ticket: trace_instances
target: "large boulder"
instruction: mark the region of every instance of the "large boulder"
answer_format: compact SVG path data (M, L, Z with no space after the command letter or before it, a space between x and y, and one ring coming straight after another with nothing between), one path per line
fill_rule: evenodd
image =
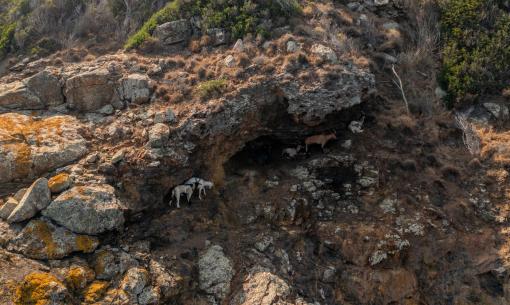
M120 92L123 99L132 103L140 104L149 101L151 95L150 80L146 75L138 74L132 74L121 80Z
M306 85L300 85L294 82L286 82L280 87L288 102L287 112L292 116L295 121L310 126L316 126L325 122L327 116L348 108L352 107L361 103L363 94L372 91L375 87L375 79L374 75L365 70L354 67L348 69L344 69L340 71L327 83L325 79L312 82Z
M8 109L29 110L36 110L44 108L44 104L34 93L30 91L24 83L20 81L10 83L6 84L0 84L0 106Z
M170 45L182 42L188 40L191 36L192 32L191 29L191 25L189 21L185 19L180 19L182 20L173 21L161 24L162 25L157 26L153 33L153 36L160 40L162 44Z
M19 235L12 240L9 246L9 250L21 253L30 258L37 259L61 259L74 252L92 253L99 244L98 238L85 235L78 235L62 227L57 226L48 221L41 219L30 221L20 233Z
M112 102L116 96L116 88L113 76L105 69L98 69L92 71L84 72L67 79L64 92L70 109L86 112L95 111Z
M23 81L27 88L39 98L41 103L46 107L51 106L57 106L64 103L64 97L62 93L62 88L59 79L48 71L44 70L24 80Z
M106 185L93 185L91 186L76 186L59 195L42 213L59 224L69 229L74 232L84 234L99 234L109 230L118 229L123 226L124 220L123 211L115 195L113 187Z
M85 139L81 136L79 131L82 125L74 118L70 116L56 116L39 119L15 113L0 114L0 183L10 182L16 179L24 179L31 178L68 164L86 154L87 147Z
M7 219L8 223L20 222L31 218L37 214L41 210L45 208L50 204L51 198L51 194L50 190L48 186L48 180L45 178L40 178L35 181L26 192Z
M217 300L223 300L228 294L230 290L230 282L234 274L234 270L232 260L225 255L221 246L217 245L213 245L206 250L200 257L198 262L199 272L199 287L207 293L215 296Z

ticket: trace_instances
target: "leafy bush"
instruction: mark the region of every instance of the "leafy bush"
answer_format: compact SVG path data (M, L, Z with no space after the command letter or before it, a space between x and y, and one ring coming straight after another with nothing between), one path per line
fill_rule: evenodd
M221 94L227 85L227 81L224 79L218 79L216 80L211 80L203 82L199 84L196 91L201 98L206 98L211 96L215 94Z
M173 21L179 19L181 12L181 0L175 0L170 2L164 7L149 18L137 32L129 38L125 45L125 49L130 49L138 47L148 38L152 35L152 33L157 26L166 22Z
M0 59L6 55L9 50L11 46L11 41L14 34L14 32L16 28L16 23L11 23L13 24L9 24L2 26L0 26Z
M125 45L126 49L139 47L152 33L157 26L163 23L193 16L200 16L203 29L218 28L223 28L228 30L234 38L240 38L249 33L256 33L265 36L269 34L271 23L278 19L286 19L297 13L301 10L297 0L265 0L261 1L243 0L206 0L192 1L174 0L161 9L148 19L138 32L129 38Z
M451 106L458 105L466 95L478 95L501 90L509 85L510 73L510 14L503 9L503 0L448 0L441 5L442 15L441 27L443 40L443 68L440 78L448 93L446 102Z

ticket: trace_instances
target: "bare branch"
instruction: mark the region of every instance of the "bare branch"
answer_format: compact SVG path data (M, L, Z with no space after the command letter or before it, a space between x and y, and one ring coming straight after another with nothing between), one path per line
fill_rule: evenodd
M404 91L403 86L401 79L397 73L393 64L392 66L392 71L398 81L398 83L397 83L394 81L397 87L400 89L401 93L406 109L407 113L410 114L409 105Z

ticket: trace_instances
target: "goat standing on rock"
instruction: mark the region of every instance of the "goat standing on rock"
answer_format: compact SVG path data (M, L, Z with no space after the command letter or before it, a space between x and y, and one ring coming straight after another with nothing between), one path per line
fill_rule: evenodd
M310 145L317 144L321 145L322 150L324 151L324 146L331 140L337 139L336 134L337 133L333 132L329 134L324 134L311 136L306 138L305 141L305 151L308 152L308 146Z
M205 188L210 189L215 185L210 181L208 181L201 179L202 180L198 183L199 199L202 200L201 194L203 193L204 197L206 195Z
M193 193L193 187L189 185L185 184L183 185L179 185L175 187L172 191L172 198L169 204L171 205L173 198L176 198L176 204L177 208L180 208L180 198L182 194L186 194L187 200L189 202Z

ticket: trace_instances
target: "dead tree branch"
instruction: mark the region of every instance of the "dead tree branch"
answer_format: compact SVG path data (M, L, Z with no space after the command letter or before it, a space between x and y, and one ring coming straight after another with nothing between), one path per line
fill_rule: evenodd
M398 81L398 82L394 80L393 81L397 87L401 92L402 97L404 102L407 113L408 114L410 114L409 105L404 91L403 86L401 79L395 69L395 67L396 66L392 65L392 71Z

